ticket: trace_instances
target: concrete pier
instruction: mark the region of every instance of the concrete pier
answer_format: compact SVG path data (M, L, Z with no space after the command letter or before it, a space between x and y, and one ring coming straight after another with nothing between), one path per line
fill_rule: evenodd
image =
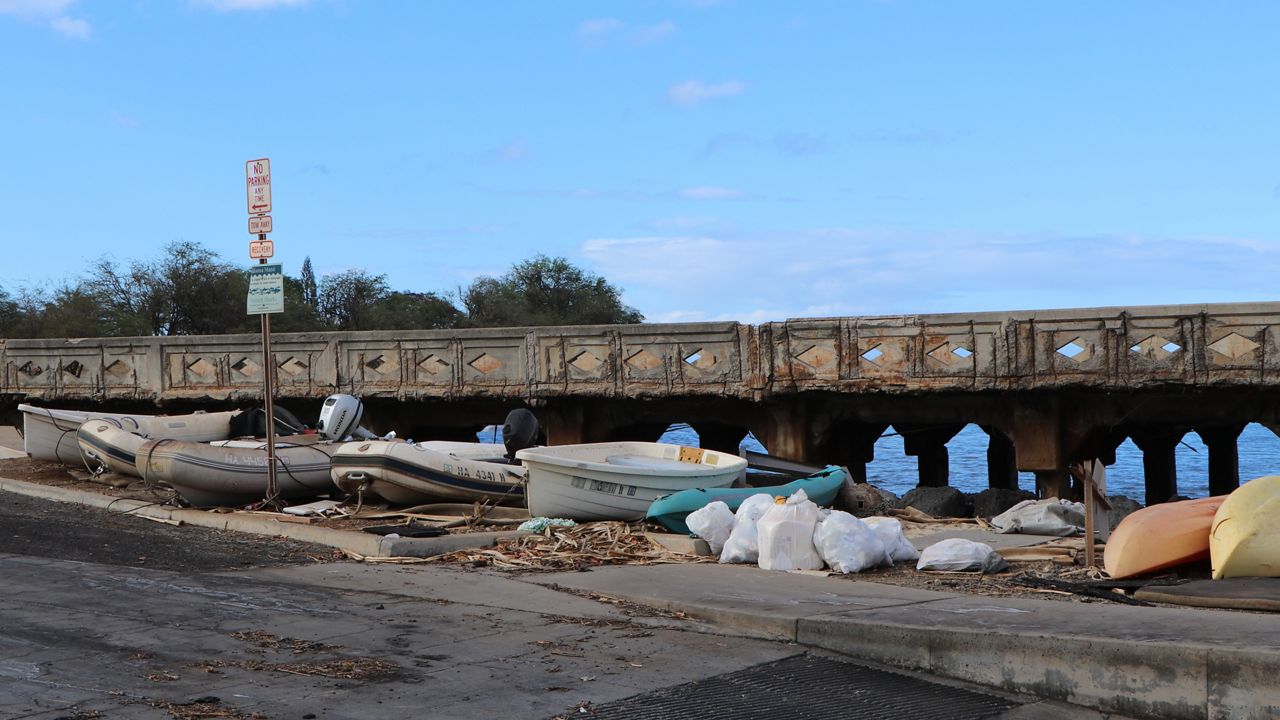
M272 372L282 402L347 391L365 398L370 419L416 437L465 437L517 406L530 406L542 419L552 443L653 438L672 422L690 422L708 446L730 451L749 430L775 455L816 463L839 462L859 478L884 427L901 429L925 485L947 483L947 432L974 422L992 434L988 476L993 487L1009 487L1017 471L1037 473L1040 492L1053 495L1069 492L1066 469L1077 460L1114 457L1114 448L1131 432L1144 451L1152 500L1177 495L1172 440L1152 428L1195 429L1210 446L1213 492L1226 492L1239 481L1232 433L1250 421L1280 428L1280 302L807 319L751 325L726 322L384 332L280 334L273 338L274 358L264 361L257 335L28 340L0 342L0 388L11 416L17 401L142 411L229 407L260 401L263 372Z

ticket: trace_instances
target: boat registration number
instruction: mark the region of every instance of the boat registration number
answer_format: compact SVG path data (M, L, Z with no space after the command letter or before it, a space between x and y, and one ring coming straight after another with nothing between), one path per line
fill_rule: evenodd
M592 479L579 477L572 477L572 486L577 489L587 489L591 491L600 492L615 495L624 495L630 497L635 496L639 486L624 485L619 483L605 482Z

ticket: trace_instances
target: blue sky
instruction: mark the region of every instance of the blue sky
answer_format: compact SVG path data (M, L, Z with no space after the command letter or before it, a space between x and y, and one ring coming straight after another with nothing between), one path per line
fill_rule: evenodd
M0 0L0 70L6 103L0 117L0 239L7 250L0 287L49 286L76 276L96 257L148 258L173 239L194 240L248 265L243 163L261 155L272 159L276 256L294 274L307 254L321 274L358 266L385 275L397 289L449 291L539 252L565 257L612 280L651 321L801 317L1272 299L1280 255L1280 54L1274 49L1280 9L1276 3L1102 2L750 2L743 0L634 0L630 2L375 2L371 0Z

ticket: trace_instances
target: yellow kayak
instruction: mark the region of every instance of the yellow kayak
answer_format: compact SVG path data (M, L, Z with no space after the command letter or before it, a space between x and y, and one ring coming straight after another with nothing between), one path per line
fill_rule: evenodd
M1112 578L1126 578L1209 558L1209 533L1215 514L1226 498L1221 496L1158 504L1138 510L1124 518L1109 538L1104 553L1104 567Z
M1210 542L1212 574L1213 579L1236 577L1280 577L1280 476L1266 476L1249 481L1231 493L1216 513L1211 527Z

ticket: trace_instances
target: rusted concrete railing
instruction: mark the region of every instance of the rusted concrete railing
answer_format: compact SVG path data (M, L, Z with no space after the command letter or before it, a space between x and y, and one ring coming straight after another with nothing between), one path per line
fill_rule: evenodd
M1236 305L1174 306L791 320L754 326L731 323L555 327L437 331L303 333L277 335L272 341L281 396L318 397L339 389L373 397L420 398L501 397L505 398L717 396L747 399L819 390L879 394L1080 387L1130 389L1154 385L1280 384L1280 302ZM44 399L244 399L260 397L264 364L257 335L28 340L9 340L0 347L4 370L0 391Z

